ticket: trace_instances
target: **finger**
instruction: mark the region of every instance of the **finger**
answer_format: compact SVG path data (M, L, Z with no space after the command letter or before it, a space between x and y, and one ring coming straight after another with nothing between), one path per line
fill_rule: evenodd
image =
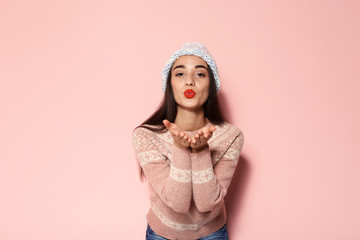
M166 119L162 121L164 122L163 123L165 127L169 130L170 126L170 122Z
M216 129L213 129L216 127L211 128L213 127L208 128L209 131L205 131L207 132L204 134L207 140L209 140L212 136L212 134ZM214 131L210 131L213 130L214 130Z
M181 141L183 145L187 145L188 147L189 143L186 135L185 137L181 139Z
M177 130L173 130L176 131L178 134L178 138L182 140L183 139L185 139L189 136L187 134L182 131Z
M191 142L191 147L193 148L197 148L203 144L202 138L204 138L202 135L200 138L195 141Z
M208 137L210 133L207 128L203 130L203 135L206 139Z
M186 134L183 135L185 136L181 138L181 143L182 141L183 145L188 146L186 147L190 146L191 140L190 136L189 136Z
M173 123L166 119L165 120L164 118L163 123L168 130L173 129L177 129L182 130L174 123Z
M208 137L203 139L203 141L207 143L210 138L211 138L211 133Z
M205 136L201 136L198 142L198 145L201 145L207 142L207 138L206 140Z
M206 141L208 141L212 136L212 134L211 133L207 133L204 137L205 137Z
M208 126L208 131L212 133L216 130L215 126L210 126L209 128Z
M198 144L200 137L198 137L194 136L192 139L191 143L195 145Z
M171 136L175 139L179 138L177 137L179 136L177 136L175 131L170 131Z
M185 134L184 135L182 138L182 140L184 143L188 142L189 136Z

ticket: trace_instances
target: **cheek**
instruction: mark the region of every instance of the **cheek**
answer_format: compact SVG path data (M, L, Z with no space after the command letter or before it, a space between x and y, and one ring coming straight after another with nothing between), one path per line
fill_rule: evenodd
M202 95L205 96L203 97L207 99L209 95L210 83L205 86L204 87L202 91Z
M172 89L174 93L177 92L178 86L177 82L173 80L170 80L170 81L172 88Z

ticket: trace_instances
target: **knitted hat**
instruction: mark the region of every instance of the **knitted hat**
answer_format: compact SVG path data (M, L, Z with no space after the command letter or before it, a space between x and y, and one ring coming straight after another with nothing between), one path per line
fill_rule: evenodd
M162 72L162 86L163 92L165 92L167 83L167 77L172 66L176 59L181 56L188 55L194 55L200 57L208 64L212 71L215 79L216 87L217 91L221 90L220 89L220 79L218 75L216 64L214 60L210 54L205 46L200 43L196 42L188 42L184 44L183 45L180 49L173 53L169 60L167 62Z

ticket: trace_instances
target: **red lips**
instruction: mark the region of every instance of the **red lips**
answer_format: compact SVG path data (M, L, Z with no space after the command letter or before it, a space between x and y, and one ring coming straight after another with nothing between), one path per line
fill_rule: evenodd
M189 98L193 98L194 97L196 93L191 89L187 89L184 93L185 97L191 99Z

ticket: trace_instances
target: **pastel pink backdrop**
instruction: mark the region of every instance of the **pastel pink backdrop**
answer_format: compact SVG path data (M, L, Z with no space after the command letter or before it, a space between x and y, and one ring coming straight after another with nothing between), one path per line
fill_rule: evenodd
M161 71L169 55L187 41L199 41L207 46L217 62L222 82L221 95L229 121L243 129L245 140L239 166L227 197L230 239L253 240L360 240L359 224L360 220L359 168L360 164L360 94L360 44L360 3L356 1L266 1L176 1L0 1L0 240L86 240L144 239L148 206L148 198L145 186L139 181L131 140L131 131L155 110L163 96L161 89Z

